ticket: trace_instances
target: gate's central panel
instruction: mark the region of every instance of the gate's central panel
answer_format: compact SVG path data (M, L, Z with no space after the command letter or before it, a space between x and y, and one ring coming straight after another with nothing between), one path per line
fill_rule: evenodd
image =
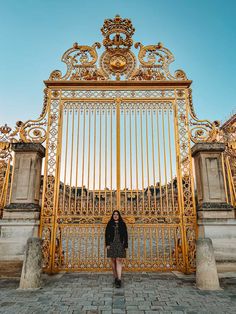
M56 216L55 265L57 269L91 270L100 269L110 269L110 264L106 257L104 237L106 223L115 209L119 209L127 222L129 231L129 247L126 267L131 270L146 269L177 269L181 267L182 244L181 211L179 205L179 199L176 160L176 147L175 106L174 101L170 99L130 99L126 97L110 99L84 99L69 101L65 99L61 102L61 152L59 156L59 174L60 180L58 194L58 206ZM166 95L170 95L171 91L167 91ZM131 91L125 91L126 96ZM166 93L162 90L162 97Z

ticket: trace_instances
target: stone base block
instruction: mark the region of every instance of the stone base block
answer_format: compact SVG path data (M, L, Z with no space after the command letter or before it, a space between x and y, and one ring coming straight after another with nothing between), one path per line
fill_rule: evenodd
M28 238L33 237L37 237L39 229L39 222L34 220L30 221L30 220L25 221L11 220L6 220L2 219L4 220L0 220L0 261L15 261L17 260L22 261L23 259L25 248Z
M231 273L235 274L236 270L236 263L234 262L223 262L225 261L221 262L219 260L216 266L217 266L217 272L220 273Z
M224 202L225 203L213 203L208 202L198 205L197 212L198 210L198 218L201 219L234 219L235 217L235 215L233 207L229 204Z
M0 261L3 260L3 261L10 260L14 261L17 260L22 260L23 258L23 254L25 247L25 238L16 238L6 239L2 238L1 240L0 238Z
M33 211L35 212L30 211L26 212L28 211L8 211L4 210L3 215L3 219L6 220L39 220L40 215L39 211Z
M9 261L5 260L7 261L0 261L0 278L13 277L17 277L18 279L21 275L22 268L23 262L24 261Z
M9 239L14 238L18 239L19 238L27 238L34 236L38 236L39 222L40 221L30 220L25 221L11 220L0 220L0 242L2 238Z
M223 265L230 265L230 271L236 270L236 219L215 219L217 220L212 219L208 220L200 219L198 221L198 233L200 238L208 238L212 239L212 240L217 267L223 269L226 267Z
M27 204L27 203L12 203L10 204L4 208L3 215L3 220L24 220L22 221L31 220L39 220L40 214L40 209L38 205L31 203Z
M235 217L234 211L222 211L212 210L208 211L204 210L206 211L198 211L198 218L201 219L214 219L212 220L219 219L234 219Z

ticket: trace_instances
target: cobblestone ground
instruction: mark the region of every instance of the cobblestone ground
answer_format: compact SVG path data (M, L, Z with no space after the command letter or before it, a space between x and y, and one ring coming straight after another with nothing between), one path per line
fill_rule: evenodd
M236 313L236 278L234 277L221 279L221 286L223 290L214 292L204 291L200 291L194 286L194 276L178 276L172 273L128 274L124 274L122 289L117 289L113 286L111 274L83 273L68 273L51 276L44 276L44 285L42 289L35 291L22 291L16 290L19 284L19 280L15 279L0 279L0 313L69 313L104 314L115 313L119 314L124 313L128 314L171 313Z

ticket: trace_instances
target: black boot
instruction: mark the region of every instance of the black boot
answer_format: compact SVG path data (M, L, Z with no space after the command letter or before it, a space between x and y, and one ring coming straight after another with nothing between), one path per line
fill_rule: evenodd
M115 284L116 288L121 288L121 280L119 279L117 279L116 286Z
M115 278L114 283L116 287L118 279L118 278Z

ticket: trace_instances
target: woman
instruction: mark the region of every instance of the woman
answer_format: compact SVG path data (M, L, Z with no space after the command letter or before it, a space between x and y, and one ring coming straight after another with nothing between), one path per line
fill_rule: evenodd
M112 267L113 275L115 279L115 286L120 289L121 286L122 261L122 259L126 257L126 250L128 247L128 239L127 228L125 223L122 218L120 213L118 210L114 210L112 214L111 218L107 224L105 234L105 240L107 251L107 257L111 258Z

